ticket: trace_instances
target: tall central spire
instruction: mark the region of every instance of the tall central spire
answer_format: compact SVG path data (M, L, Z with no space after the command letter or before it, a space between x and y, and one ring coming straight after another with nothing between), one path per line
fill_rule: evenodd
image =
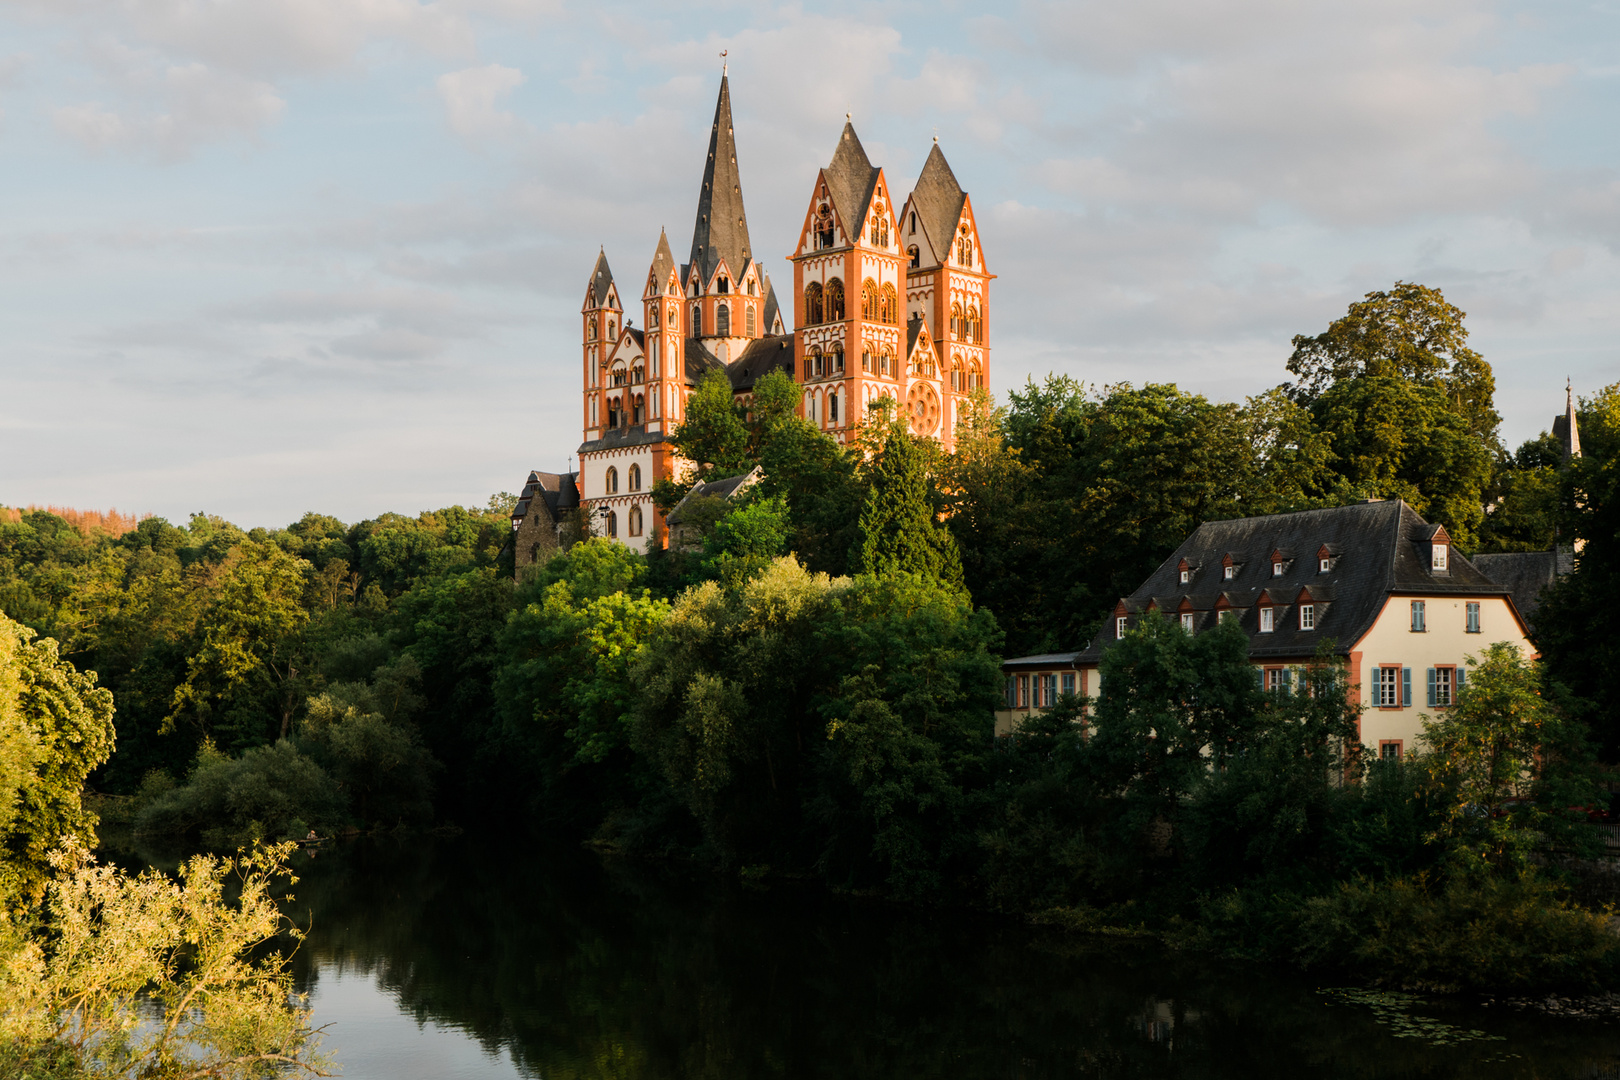
M746 221L737 162L728 79L723 74L698 206L690 262L699 269L705 283L723 258L734 274L739 274L752 255Z

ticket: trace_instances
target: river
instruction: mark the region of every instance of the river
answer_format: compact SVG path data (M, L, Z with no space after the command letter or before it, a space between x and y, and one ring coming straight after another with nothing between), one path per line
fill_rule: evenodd
M1375 1010L1291 973L1040 929L973 913L920 910L841 898L804 886L753 888L709 875L525 843L465 839L359 842L302 857L294 911L310 933L294 960L298 987L308 993L325 1042L350 1080L467 1080L502 1077L641 1078L1067 1078L1614 1078L1620 1080L1620 1027L1436 1000L1375 1015Z

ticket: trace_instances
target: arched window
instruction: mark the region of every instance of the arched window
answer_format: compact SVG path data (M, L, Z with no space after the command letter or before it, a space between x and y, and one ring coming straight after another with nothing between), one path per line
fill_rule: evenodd
M961 392L964 388L963 384L964 374L961 359L959 355L953 358L950 376L950 383L952 391Z
M608 536L614 538L618 537L618 527L617 516L615 512L610 510L606 516L606 531Z
M965 336L964 326L965 320L962 306L958 303L953 303L951 311L950 324L950 334L952 338L959 340Z
M717 292L720 294L729 294L729 282L726 276L722 275L717 279Z
M829 248L833 246L835 238L834 221L830 205L824 202L819 205L813 227L815 238L815 248Z
M730 305L726 303L719 303L716 308L716 334L720 336L730 336Z
M894 356L890 349L885 347L881 354L879 364L879 373L885 376L893 376L896 372L896 365Z
M827 283L825 293L825 314L827 322L836 322L846 319L844 286L840 279L834 278Z
M838 423L839 413L839 399L837 394L830 394L828 398L828 417L829 423L834 424Z
M622 398L614 397L608 400L607 427L616 428L623 422L622 411Z
M639 492L642 486L641 475L641 471L638 464L633 463L628 470L628 490L631 492Z
M631 507L628 513L628 525L629 535L633 537L641 536L643 531L643 517L641 507L637 505Z
M828 353L828 362L829 374L836 374L844 371L844 355L842 343L834 343Z
M642 361L638 358L635 362L631 370L631 380L632 384L641 384L645 382L645 368Z
M701 336L703 324L701 304L693 304L691 311L691 336Z
M976 305L970 305L967 311L967 340L977 343L982 341L982 327L979 310Z
M657 378L660 368L661 339L653 336L648 343L648 355L650 362L650 369L653 377Z
M972 362L969 374L969 390L977 390L983 388L983 380L979 364L977 360Z
M879 308L880 321L892 325L897 323L897 294L893 284L885 284L882 289Z
M644 423L646 419L645 412L645 399L643 395L638 394L634 396L633 409L633 414L631 422L634 424L640 424Z
M615 320L609 319L607 327L607 337L611 340L616 339L617 334L616 327L617 325Z
M623 363L620 362L615 364L611 370L610 385L617 387L626 385L626 369Z
M824 315L823 288L819 282L813 282L805 288L805 325L813 325L821 323Z
M917 245L912 245L908 247L909 264L910 268L916 268L920 267L920 251ZM915 218L915 214L913 214L913 223ZM913 233L915 229L913 226Z
M869 373L875 370L873 351L870 345L863 346L862 361L862 370Z
M590 398L589 405L590 426L594 427L598 424L599 418L599 399L594 395Z
M596 322L593 318L588 324L587 331L588 340L595 341L598 335Z
M756 283L751 277L747 283L747 292L749 296L753 296L757 295L756 288Z
M616 494L618 490L619 479L616 467L609 467L606 472L604 483L606 493L611 494Z
M823 375L822 364L822 354L819 346L812 346L806 362L806 378L817 377Z
M879 298L877 286L873 280L869 278L864 281L862 288L862 318L869 321L876 321L879 316Z
M748 304L745 309L745 333L749 338L753 338L757 336L757 326L756 307L752 304Z
M912 211L909 216L910 219L909 228L910 233L914 234L917 230L917 216L915 211ZM916 252L916 248L914 247L910 250L914 253Z

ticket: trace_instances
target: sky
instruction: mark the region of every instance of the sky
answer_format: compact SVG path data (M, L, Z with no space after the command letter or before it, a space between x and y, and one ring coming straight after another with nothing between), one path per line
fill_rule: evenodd
M780 284L818 168L830 159L846 113L898 194L909 190L935 136L973 202L993 283L988 321L996 395L1056 372L1093 384L1169 382L1219 400L1238 400L1284 382L1293 335L1318 333L1364 294L1406 279L1437 287L1466 313L1471 345L1494 366L1506 444L1536 436L1563 407L1565 378L1587 394L1620 376L1620 2L1155 0L977 5L931 2L655 5L556 0L0 0L0 505L56 504L185 518L203 511L249 526L283 526L311 510L347 520L486 500L521 487L529 469L565 470L579 442L579 305L599 247L622 282L640 284L663 226L680 258L688 249L722 59L728 54L743 189L754 250Z

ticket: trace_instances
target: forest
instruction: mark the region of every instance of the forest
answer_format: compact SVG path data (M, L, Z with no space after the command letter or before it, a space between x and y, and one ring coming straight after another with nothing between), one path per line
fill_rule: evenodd
M1581 458L1566 463L1549 432L1510 451L1501 442L1491 366L1468 346L1464 315L1434 288L1402 282L1357 302L1321 334L1294 338L1286 384L1236 404L1164 384L1089 386L1060 375L976 403L949 453L877 407L846 447L795 415L797 385L775 373L740 407L723 376L698 387L674 441L694 472L654 492L666 511L696 482L761 467L763 479L739 500L694 506L702 547L639 556L576 520L554 558L515 574L510 546L512 498L351 523L313 512L283 528L243 528L200 512L183 523L0 508L0 738L18 746L0 780L8 904L25 911L62 871L51 852L117 827L140 841L222 853L306 834L439 827L540 832L630 856L694 861L753 881L782 876L910 902L988 907L1079 930L1148 935L1195 948L1344 972L1369 981L1439 989L1614 985L1620 949L1576 868L1602 845L1588 824L1607 813L1620 752L1620 654L1606 602L1620 583L1620 382L1580 397ZM1109 609L1203 521L1350 503L1365 498L1403 498L1469 554L1580 545L1575 571L1548 592L1531 627L1540 657L1484 647L1455 709L1428 721L1425 750L1397 763L1359 756L1346 673L1325 655L1297 694L1257 690L1241 632L1146 625L1109 653L1093 714L1067 699L1011 740L991 737L1001 657L1082 647Z

